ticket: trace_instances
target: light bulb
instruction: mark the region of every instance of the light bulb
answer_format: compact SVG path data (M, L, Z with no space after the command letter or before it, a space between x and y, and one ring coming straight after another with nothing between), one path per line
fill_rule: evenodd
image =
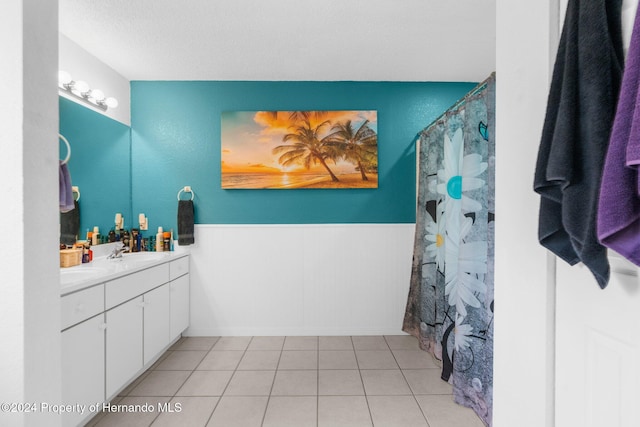
M109 108L116 108L118 105L118 100L112 97L109 97L105 99L104 102Z
M71 76L68 72L60 70L59 72L58 70L58 84L64 86L64 85L68 85L72 80Z
M89 86L87 82L80 80L75 82L73 86L73 90L78 92L81 94L83 94L89 91Z
M100 102L104 100L105 99L105 95L104 92L98 89L92 89L90 93L90 97L94 99L95 101Z

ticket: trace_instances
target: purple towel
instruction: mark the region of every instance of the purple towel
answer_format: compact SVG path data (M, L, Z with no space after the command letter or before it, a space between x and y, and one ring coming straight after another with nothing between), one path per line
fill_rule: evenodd
M636 16L625 67L620 95L604 168L600 191L598 215L598 236L602 244L618 252L636 265L640 265L640 175L637 170L640 163L640 106L638 108L640 79L640 7Z
M61 161L59 169L59 208L61 213L65 213L70 211L74 209L74 200L72 190L71 179L69 171L67 165Z

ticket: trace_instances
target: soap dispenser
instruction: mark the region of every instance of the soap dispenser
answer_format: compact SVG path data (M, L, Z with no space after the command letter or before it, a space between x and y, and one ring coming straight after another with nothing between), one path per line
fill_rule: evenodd
M164 236L163 229L162 227L158 227L158 231L156 237L156 251L159 252L163 251L164 245Z

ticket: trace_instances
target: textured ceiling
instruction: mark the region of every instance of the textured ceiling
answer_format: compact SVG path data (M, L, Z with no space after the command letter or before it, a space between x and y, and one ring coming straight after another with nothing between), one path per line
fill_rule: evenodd
M429 81L480 81L495 69L495 0L198 0L59 0L59 28L62 33L130 80L282 80Z

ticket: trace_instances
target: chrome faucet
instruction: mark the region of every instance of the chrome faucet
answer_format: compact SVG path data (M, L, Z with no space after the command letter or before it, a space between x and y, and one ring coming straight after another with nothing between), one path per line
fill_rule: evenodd
M122 254L129 251L129 247L128 247L123 243L121 247L120 248L116 247L114 248L113 252L109 255L106 257L109 259L122 258Z

